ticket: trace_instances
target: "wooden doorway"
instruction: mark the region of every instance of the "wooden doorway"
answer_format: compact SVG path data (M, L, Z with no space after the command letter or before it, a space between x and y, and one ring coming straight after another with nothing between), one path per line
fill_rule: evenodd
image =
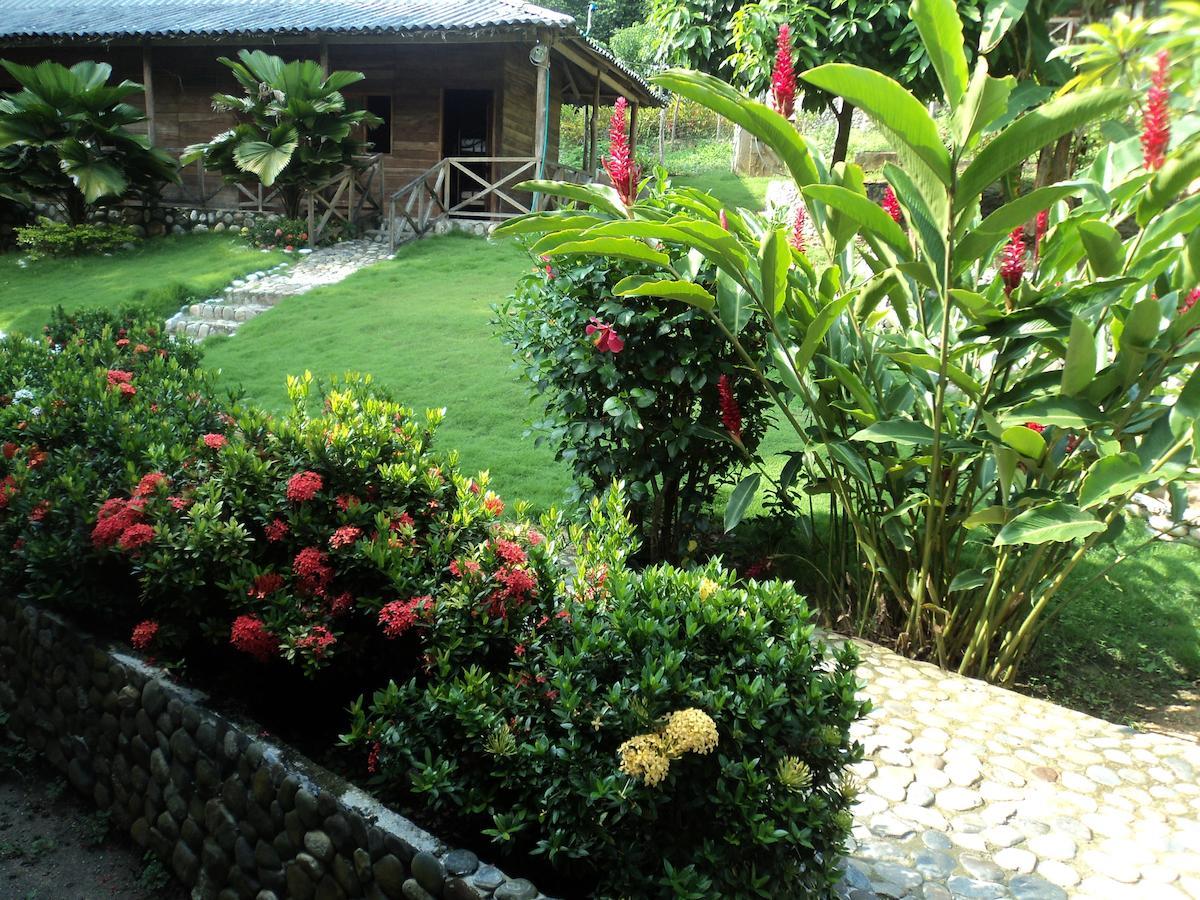
M443 125L442 158L494 157L492 142L494 95L492 90L444 90L442 118ZM465 203L458 213L468 215L473 212L485 212L489 207L488 197L474 203L469 200L484 189L481 184L462 172L451 170L449 181L449 207ZM493 181L490 163L466 164L468 168L489 184Z

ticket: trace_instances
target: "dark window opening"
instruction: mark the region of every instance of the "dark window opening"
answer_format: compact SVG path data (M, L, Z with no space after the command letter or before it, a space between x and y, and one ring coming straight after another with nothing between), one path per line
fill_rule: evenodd
M486 157L492 156L492 140L493 92L484 90L445 90L443 100L443 158ZM475 199L485 188L478 180L457 169L451 169L450 174L450 188L451 206L458 213L483 211L494 196L490 195ZM486 182L491 183L491 166L487 163L469 163L465 166Z
M376 127L367 129L366 139L372 146L369 152L376 153L390 154L392 149L392 97L385 95L367 95L365 106L367 111L379 117L383 122Z

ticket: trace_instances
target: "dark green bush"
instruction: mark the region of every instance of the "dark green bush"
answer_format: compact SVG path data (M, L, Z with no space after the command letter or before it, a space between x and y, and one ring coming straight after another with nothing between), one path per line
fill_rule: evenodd
M464 577L412 624L428 667L406 683L393 683L354 707L355 723L345 742L362 747L379 785L419 794L436 809L486 820L486 831L500 846L543 855L563 872L578 895L591 883L599 896L741 897L824 896L838 876L836 865L850 827L853 789L842 778L843 767L861 757L848 728L866 707L855 699L854 650L831 652L815 638L808 608L789 586L775 581L742 589L716 564L689 573L666 565L636 573L622 563L631 536L615 492L604 511L595 502L591 527L574 531L573 568L554 581L546 567L564 548L519 532L485 545L458 566ZM531 572L529 592L516 601L505 588L514 569Z
M241 233L252 246L261 249L278 249L297 248L308 246L308 225L306 220L297 218L270 217L260 219L241 229Z
M89 253L104 253L117 250L138 239L132 226L107 223L93 223L74 225L56 222L43 218L33 225L19 226L16 230L18 246L33 260L49 257L74 256Z

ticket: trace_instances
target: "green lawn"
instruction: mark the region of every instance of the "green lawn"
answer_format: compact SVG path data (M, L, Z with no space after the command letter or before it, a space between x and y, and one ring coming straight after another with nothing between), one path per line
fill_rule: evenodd
M237 277L276 264L284 255L262 253L231 237L210 234L158 238L145 241L135 249L104 256L67 259L45 259L24 265L18 253L0 255L0 332L39 332L55 306L62 305L69 309L105 307L114 308L130 301L144 303L165 317L175 313L188 297L209 297Z
M308 370L320 378L352 371L369 373L413 408L447 407L448 416L439 434L442 447L459 449L466 470L490 469L495 487L509 500L525 499L542 508L562 501L570 476L546 448L539 448L522 436L532 411L511 367L511 352L492 334L490 306L511 292L519 276L531 263L515 243L494 243L464 236L446 236L402 247L395 260L379 263L339 283L293 298L244 325L233 339L209 341L205 359L230 386L239 385L254 399L274 411L286 407L285 376Z

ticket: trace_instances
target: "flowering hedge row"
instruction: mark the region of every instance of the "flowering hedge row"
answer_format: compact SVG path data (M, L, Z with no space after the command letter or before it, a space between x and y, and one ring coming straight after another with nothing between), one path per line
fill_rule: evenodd
M367 694L354 705L344 744L359 748L360 773L381 790L449 813L505 848L542 854L562 875L565 893L708 896L822 892L834 878L853 791L842 779L843 767L859 757L848 728L858 714L851 652L830 655L813 639L807 608L791 589L778 583L742 589L716 567L690 573L667 567L636 574L625 563L635 540L618 490L592 505L590 521L575 523L552 511L534 524L506 510L483 476L469 477L432 444L441 412L414 415L363 378L333 385L316 411L310 377L289 379L292 411L277 420L235 397L221 398L190 345L165 340L160 323L131 314L56 318L41 342L7 339L0 346L0 578L167 663L214 660L254 693L255 672L272 669L271 684L330 678Z

